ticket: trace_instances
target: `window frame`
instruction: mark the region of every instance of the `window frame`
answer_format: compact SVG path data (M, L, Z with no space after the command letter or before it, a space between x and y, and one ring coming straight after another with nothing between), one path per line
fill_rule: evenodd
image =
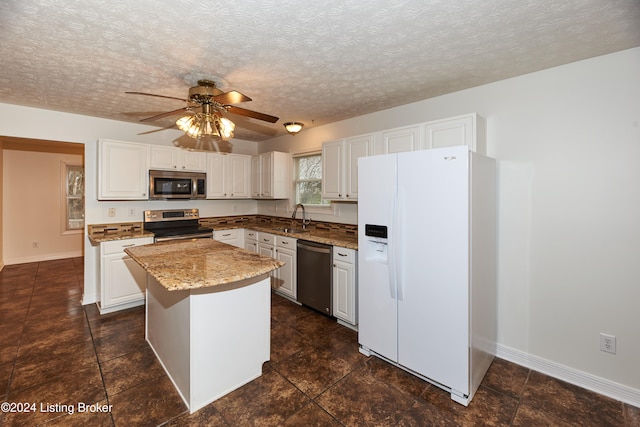
M319 156L321 163L322 161L322 150L311 150L309 151L301 151L303 152L292 153L292 196L292 203L289 207L289 213L293 212L298 202L298 183L302 181L310 182L318 180L300 180L298 177L298 159L304 157ZM303 204L308 217L309 213L322 214L335 214L335 204L328 200L326 204ZM320 182L320 186L322 186L322 176L319 180Z
M72 234L79 234L84 232L85 226L84 212L85 206L85 181L86 183L85 169L82 164L68 163L63 161L61 165L61 229L63 235ZM69 208L69 200L81 200L83 208L83 216L81 225L77 227L70 227ZM69 171L78 169L82 170L82 177L83 181L82 190L82 196L69 195Z

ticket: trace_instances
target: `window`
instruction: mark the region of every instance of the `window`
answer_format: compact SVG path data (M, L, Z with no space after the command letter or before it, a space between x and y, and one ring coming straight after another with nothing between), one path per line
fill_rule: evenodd
M65 227L66 231L76 230L84 228L84 167L66 164L66 170L64 182L65 189L65 199L66 223Z
M322 180L322 158L321 153L314 153L299 156L294 158L295 180L296 204L301 203L305 205L325 206L329 206L329 202L321 198Z

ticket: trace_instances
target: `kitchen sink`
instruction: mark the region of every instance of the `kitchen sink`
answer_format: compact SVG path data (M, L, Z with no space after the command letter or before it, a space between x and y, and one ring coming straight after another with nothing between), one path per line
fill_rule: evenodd
M273 228L274 231L277 231L289 234L295 234L307 232L309 230L304 229L290 228Z

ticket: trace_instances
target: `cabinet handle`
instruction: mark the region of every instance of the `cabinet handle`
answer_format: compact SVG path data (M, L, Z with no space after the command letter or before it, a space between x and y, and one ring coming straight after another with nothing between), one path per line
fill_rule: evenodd
M288 242L284 241L280 243L284 244L282 245L288 245Z
M228 234L223 234L223 237L226 237L231 235L231 233L226 233Z
M344 257L349 255L338 252L339 257L340 256L343 256Z
M123 245L122 247L124 248L127 247L132 247L136 245L132 243L132 244Z

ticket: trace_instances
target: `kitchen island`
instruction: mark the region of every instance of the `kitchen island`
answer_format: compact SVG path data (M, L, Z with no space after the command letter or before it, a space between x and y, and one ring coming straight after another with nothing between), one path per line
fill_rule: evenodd
M146 339L188 407L191 413L261 375L263 362L270 360L270 272L284 265L280 261L209 239L201 239L190 241L171 241L129 248L125 250L148 274L146 313Z

